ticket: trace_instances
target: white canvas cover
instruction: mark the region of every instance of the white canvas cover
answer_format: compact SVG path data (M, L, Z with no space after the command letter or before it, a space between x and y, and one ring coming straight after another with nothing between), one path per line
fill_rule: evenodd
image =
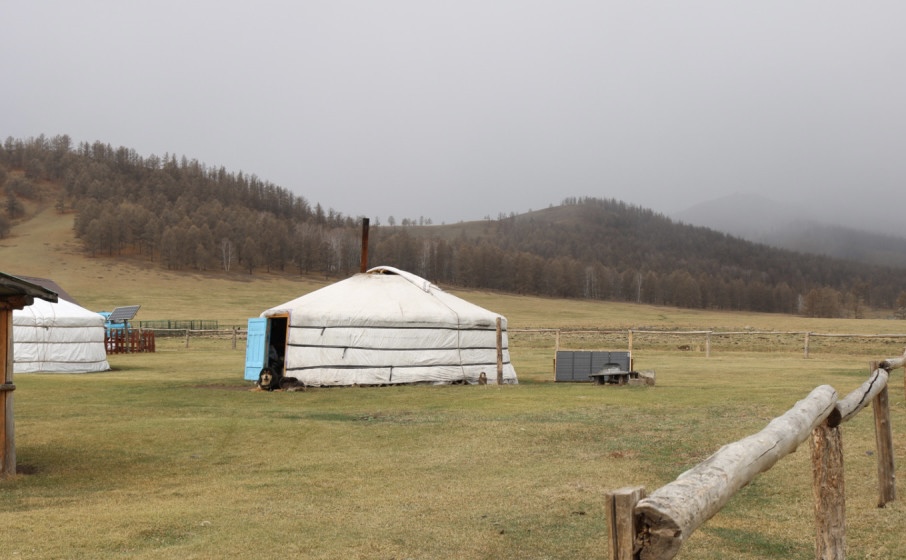
M52 372L77 373L105 371L111 369L106 359L104 318L98 314L61 298L56 304L35 298L34 304L13 312L13 343L14 373Z
M489 384L497 382L497 318L501 318L503 383L516 384L517 378L509 357L506 318L452 295L416 275L389 267L377 267L265 311L260 317L288 316L288 331L284 374L312 386L393 384L404 383L477 383L483 371Z

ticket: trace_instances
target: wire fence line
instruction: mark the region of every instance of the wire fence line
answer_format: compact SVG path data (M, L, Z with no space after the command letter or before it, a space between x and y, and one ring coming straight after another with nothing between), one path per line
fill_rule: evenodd
M632 352L652 351L697 354L707 358L723 353L742 352L797 353L806 359L815 355L847 353L876 355L890 353L892 343L906 345L906 333L836 333L801 331L738 330L734 331L703 330L550 328L517 328L508 330L509 350L514 353L523 350L538 351L549 350L552 354L559 350L628 350ZM225 346L234 350L244 350L248 330L244 327L234 326L227 328L208 329L172 328L141 329L147 331L153 331L158 339L180 339L185 349L202 342L221 348Z
M858 353L881 354L889 352L891 343L906 343L906 333L827 333L807 331L779 331L745 330L730 331L708 330L618 329L509 329L510 346L514 348L525 347L579 350L607 349L611 350L685 352L698 353L707 358L719 352L747 352L800 353L805 358L822 353Z

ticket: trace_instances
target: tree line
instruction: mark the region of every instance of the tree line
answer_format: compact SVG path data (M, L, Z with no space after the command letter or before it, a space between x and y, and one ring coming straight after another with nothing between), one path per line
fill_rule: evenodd
M681 307L795 313L813 316L860 316L866 307L896 310L906 306L906 282L894 270L771 248L703 228L679 224L649 210L608 199L570 198L558 206L521 215L500 215L495 219L449 225L432 225L430 220L389 219L385 227L376 218L370 236L370 261L406 269L439 284L544 296L625 301ZM0 148L0 181L6 200L0 215L0 236L7 235L11 224L24 216L23 200L37 199L52 191L59 212L76 211L74 230L88 254L107 257L138 256L172 270L221 271L226 274L254 274L257 270L344 277L359 270L361 217L346 216L251 174L235 173L171 154L144 157L129 149L96 142L74 144L67 136L7 139Z

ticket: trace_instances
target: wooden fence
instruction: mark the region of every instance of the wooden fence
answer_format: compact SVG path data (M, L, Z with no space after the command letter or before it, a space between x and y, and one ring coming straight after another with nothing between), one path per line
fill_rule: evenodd
M136 353L143 352L155 352L156 348L155 335L154 331L144 330L135 330L127 331L109 331L105 336L105 344L106 354Z
M784 345L791 346L796 340L805 358L809 358L815 340L826 339L831 341L847 339L856 340L889 340L906 342L906 334L865 334L825 333L802 331L763 331L759 330L731 331L697 330L684 331L680 330L614 329L572 329L538 328L536 329L508 329L510 334L527 334L531 333L554 337L554 350L560 350L564 339L569 339L583 336L594 337L609 337L611 342L628 349L631 353L639 339L646 340L655 339L681 342L677 347L682 350L689 350L693 346L702 350L707 358L712 356L712 342L724 339L733 339L742 340L760 338L785 338Z
M561 343L577 336L587 335L593 337L609 336L608 345L628 349L631 353L640 342L655 340L660 341L660 345L679 350L700 349L707 358L715 352L711 341L730 339L744 340L762 337L781 337L785 339L783 346L790 349L797 348L805 358L809 358L816 340L825 339L829 341L858 340L889 340L906 342L906 334L846 334L797 331L711 331L701 330L679 331L635 329L570 329L548 328L528 328L524 329L509 329L509 335L536 335L552 339L551 344L554 351L564 348L570 348L576 345ZM162 328L142 329L143 332L155 332L157 336L184 339L186 348L190 347L192 338L230 340L232 349L237 349L238 342L246 339L247 331L244 327L234 326L215 329L173 328ZM775 349L776 344L772 341L763 343Z
M610 556L612 560L665 560L673 558L696 529L718 512L741 489L809 438L810 440L816 520L816 559L841 560L845 557L845 500L841 424L855 416L869 403L873 404L877 450L879 487L878 507L896 499L893 452L888 399L889 371L905 366L906 355L901 357L873 363L870 376L858 389L838 401L836 391L828 385L818 387L785 414L772 420L761 432L725 446L703 462L682 474L674 481L648 494L644 487L627 487L607 493L607 510Z
M184 338L185 344L185 348L190 348L190 339L193 337L200 338L223 339L227 339L231 340L231 349L237 349L237 341L247 339L247 330L239 327L233 327L228 329L191 329L187 328L179 329L154 329L155 332L160 333L160 335L172 338L177 337Z

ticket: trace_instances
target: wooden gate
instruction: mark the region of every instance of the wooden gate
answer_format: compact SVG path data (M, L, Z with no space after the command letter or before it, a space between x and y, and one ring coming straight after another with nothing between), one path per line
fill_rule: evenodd
M135 330L131 331L108 332L105 336L105 344L106 354L136 353L141 352L155 352L155 336L154 331Z

